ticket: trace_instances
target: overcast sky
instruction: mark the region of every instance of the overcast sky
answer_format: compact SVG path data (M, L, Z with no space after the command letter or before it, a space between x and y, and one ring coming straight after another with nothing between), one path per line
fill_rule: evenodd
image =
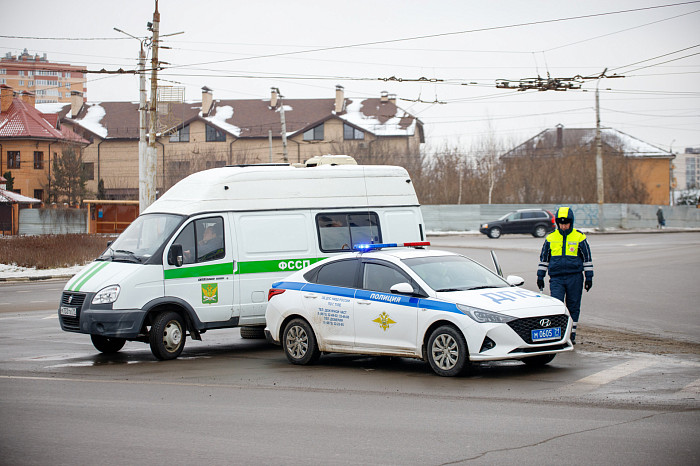
M645 0L527 1L416 0L294 1L160 0L161 34L185 31L162 42L173 49L160 51L160 59L171 64L160 75L163 85L185 86L187 100L200 100L202 85L213 89L214 98L269 99L270 87L278 87L286 98L333 98L336 84L344 85L347 97L377 97L383 90L397 95L399 106L422 119L430 147L440 147L445 141L467 147L491 132L510 147L560 123L569 128L595 127L595 80L587 81L580 90L561 92L515 91L496 88L496 80L547 77L597 76L607 67L607 75L620 74L626 78L600 80L602 125L617 129L667 150L683 151L685 147L700 147L700 1L653 9L678 2ZM135 69L139 43L113 30L114 26L136 36L150 36L145 24L153 19L154 0L97 1L93 0L54 1L25 0L8 12L9 0L2 0L4 21L0 36L0 53L47 53L48 60L86 66L91 70ZM89 74L87 89L88 101L138 101L138 81L135 77ZM379 81L393 76L404 81ZM59 40L112 38L117 40ZM424 78L438 82L404 80Z

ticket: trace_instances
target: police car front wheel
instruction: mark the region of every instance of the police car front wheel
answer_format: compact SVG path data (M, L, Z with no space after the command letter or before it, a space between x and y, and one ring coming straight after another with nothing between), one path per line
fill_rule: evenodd
M444 376L455 376L461 374L468 368L469 362L467 344L465 339L461 332L452 326L444 325L435 329L431 334L428 340L427 349L427 358L431 368L437 375Z
M305 319L295 318L287 324L284 330L282 338L282 345L288 360L293 364L304 365L311 364L315 362L319 359L320 355L315 335L312 328Z

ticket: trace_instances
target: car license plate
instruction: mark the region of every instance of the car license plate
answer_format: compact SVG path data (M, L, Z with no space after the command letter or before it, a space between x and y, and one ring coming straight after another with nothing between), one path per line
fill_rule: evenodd
M60 314L63 316L72 317L76 317L77 315L77 308L71 307L67 307L61 306L60 309Z
M561 327L552 328L540 329L531 330L531 338L533 342L555 339L561 339Z

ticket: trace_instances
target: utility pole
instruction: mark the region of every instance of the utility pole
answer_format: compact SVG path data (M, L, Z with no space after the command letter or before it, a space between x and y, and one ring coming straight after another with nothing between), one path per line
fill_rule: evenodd
M283 147L283 161L288 164L288 158L287 137L285 115L285 111L284 107L283 98L278 88L274 88L280 100L280 110L281 128L281 132Z
M158 0L155 0L155 10L153 14L153 22L148 25L153 34L152 38L151 81L151 90L149 112L149 132L148 143L143 171L144 176L139 182L139 191L140 211L142 212L155 201L155 187L157 151L156 144L157 118L157 72L159 65L158 57L159 37L159 29L160 15L158 9Z
M146 163L146 155L147 143L146 139L147 133L147 102L145 66L146 56L144 45L145 39L141 39L117 28L112 29L140 41L139 64L139 147L139 197L140 213L147 207L144 188L146 181L146 175L145 171Z
M599 87L600 79L604 77L607 67L597 80L595 96L596 112L596 134L595 138L596 150L596 180L597 192L598 214L598 231L605 231L604 224L603 208L604 198L603 160L602 157L602 141L600 123Z

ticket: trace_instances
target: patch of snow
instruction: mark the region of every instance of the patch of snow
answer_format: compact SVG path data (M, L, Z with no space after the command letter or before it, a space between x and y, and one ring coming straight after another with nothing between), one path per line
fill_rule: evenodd
M285 111L285 112L289 112L293 110L293 108L289 105L283 105L282 107L278 108L274 111L279 112L281 111L279 110L283 107Z
M99 104L94 104L90 106L89 105L87 113L84 118L76 121L79 125L98 135L99 136L104 139L108 137L108 131L101 123L102 118L104 117L106 113L104 108Z
M240 128L234 125L227 123L226 120L230 119L233 115L234 111L233 107L229 106L216 107L216 114L212 116L203 118L207 121L221 129L225 131L238 137L240 136L241 130Z
M46 114L50 114L59 113L66 106L70 106L70 103L60 102L54 102L50 103L44 103L36 104L35 107L39 112Z
M346 108L346 113L338 117L377 136L411 136L415 134L416 121L415 117L408 127L400 127L401 118L396 115L382 124L377 118L364 115L361 111L362 103L362 99L352 99L352 103Z
M16 265L0 264L0 278L26 278L51 276L58 277L69 277L76 274L83 269L87 265L77 265L72 267L51 269L41 269L21 267Z

